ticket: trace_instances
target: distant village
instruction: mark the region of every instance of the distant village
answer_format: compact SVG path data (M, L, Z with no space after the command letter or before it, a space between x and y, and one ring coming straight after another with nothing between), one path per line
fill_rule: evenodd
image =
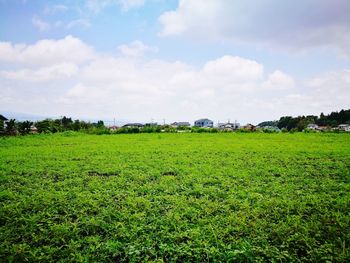
M217 123L215 126L213 121L209 119L205 118L204 119L200 119L195 121L193 126L190 122L174 122L170 124L164 124L160 125L157 123L147 123L143 124L139 123L128 123L120 127L125 128L140 128L150 126L169 126L176 129L179 128L184 128L184 130L187 128L195 127L202 128L217 128L221 130L233 131L242 128L239 123L235 122L233 123L229 122L223 123ZM245 127L249 129L250 129L255 126L251 124L247 124L247 125L242 127ZM118 129L118 127L116 126L111 126L110 128Z
M119 126L115 125L107 125L101 120L95 123L87 122L79 120L72 120L72 118L63 117L59 119L47 119L35 122L27 121L20 122L13 119L9 119L0 114L0 135L19 135L41 133L52 133L68 131L81 131L94 134L127 133L137 133L142 132L146 133L157 132L246 132L263 132L267 133L290 132L304 131L305 132L350 132L350 110L346 111L342 111L325 116L321 114L320 118L316 116L300 116L295 118L291 117L281 117L279 121L268 121L255 125L249 123L242 126L237 121L231 122L218 123L214 124L214 121L207 118L199 119L194 121L193 125L189 122L183 121L175 122L168 124L159 124L155 122L145 123L128 123ZM338 123L344 120L344 123Z
M224 131L231 132L239 130L250 131L257 131L259 130L275 132L282 132L283 127L281 130L278 126L260 124L258 125L254 125L249 123L245 125L241 126L239 122L233 122L217 123L215 126L214 121L206 118L200 119L195 121L193 127L190 122L174 122L170 124L166 124L160 125L157 123L144 123L146 124L138 123L128 123L120 127L113 125L109 127L109 129L116 130L120 128L143 128L149 126L169 126L176 129L181 128L190 128L192 127L210 129L217 129L220 131ZM306 126L304 130L317 131L341 131L350 132L350 124L341 124L335 127L327 126L320 126L314 123L311 123Z

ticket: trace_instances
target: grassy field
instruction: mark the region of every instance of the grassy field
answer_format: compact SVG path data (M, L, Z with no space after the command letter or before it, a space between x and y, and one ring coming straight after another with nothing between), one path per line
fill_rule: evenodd
M148 261L206 262L229 261L249 262L254 261L277 261L350 262L350 134L152 134L106 135L101 136L67 133L51 135L39 135L11 138L0 138L0 201L0 261L63 261L133 262Z

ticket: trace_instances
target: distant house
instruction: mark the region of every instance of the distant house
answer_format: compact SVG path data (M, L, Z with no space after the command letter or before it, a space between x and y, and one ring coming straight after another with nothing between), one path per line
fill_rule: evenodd
M312 130L319 130L319 126L316 124L308 124L307 127L307 129Z
M240 124L238 123L233 123L227 122L229 123L222 123L218 124L218 128L221 130L229 131L233 131L238 129L240 128Z
M34 134L38 133L38 131L37 127L36 127L33 125L31 125L30 130L30 132Z
M124 128L142 128L144 125L140 123L128 123L122 126Z
M114 125L113 126L109 126L108 129L112 131L116 131L118 128L118 126Z
M212 128L214 123L213 122L212 120L206 119L198 119L200 120L196 120L194 124L194 126L199 127L208 128Z
M170 125L174 128L183 127L189 127L192 125L188 122L175 122Z
M338 130L343 131L350 132L350 124L342 124L338 125Z
M8 119L2 115L0 115L0 121L2 128L2 129L6 127L6 121L8 121Z
M243 128L248 131L255 131L256 130L256 126L253 125L249 123L247 124L243 127Z

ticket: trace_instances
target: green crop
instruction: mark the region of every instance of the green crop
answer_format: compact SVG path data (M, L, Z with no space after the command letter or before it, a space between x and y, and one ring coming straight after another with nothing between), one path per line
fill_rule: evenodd
M350 134L251 134L235 133L203 134L162 134L90 135L75 133L63 133L52 135L31 135L23 137L0 138L0 261L27 262L53 261L58 262L141 262L145 261L168 262L267 262L350 262Z

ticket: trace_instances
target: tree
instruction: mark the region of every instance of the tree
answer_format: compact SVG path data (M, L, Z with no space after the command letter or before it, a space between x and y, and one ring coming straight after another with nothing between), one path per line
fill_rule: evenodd
M9 119L11 120L7 121L6 125L5 132L7 135L15 135L17 134L17 130L16 123L15 119Z
M303 131L307 126L310 122L307 118L302 118L298 121L297 126L298 127L296 127L298 131Z
M29 121L25 121L23 122L19 122L18 125L18 130L21 135L29 134L30 130L31 132L31 127L33 123Z
M3 134L4 134L5 130L4 121L2 120L0 120L0 135Z
M72 129L75 131L78 131L82 128L81 123L79 120L75 120L72 125Z
M96 125L97 128L105 128L104 122L101 120L99 120Z
M73 122L71 118L66 118L68 117L64 116L63 117L61 120L61 125L63 130L70 130L72 127Z
M51 132L50 127L50 120L48 119L46 119L35 123L36 128L37 128L39 133L44 133Z
M258 126L261 127L272 126L276 126L278 125L278 121L266 121L259 123Z
M293 118L294 117L288 116L283 116L285 117L281 117L277 124L278 128L283 129L281 128L285 128L289 130L292 128L293 128L291 124L292 124Z

